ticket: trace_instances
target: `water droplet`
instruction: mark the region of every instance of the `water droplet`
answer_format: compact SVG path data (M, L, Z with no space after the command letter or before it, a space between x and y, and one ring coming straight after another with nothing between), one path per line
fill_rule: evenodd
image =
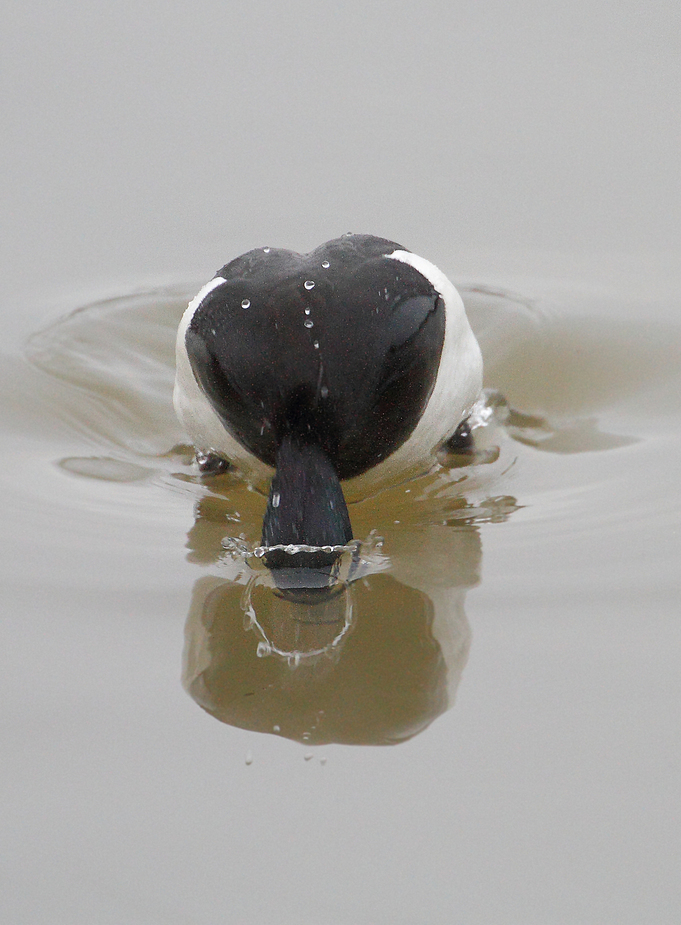
M306 280L304 283L304 288L307 290L311 290L315 287L315 282L311 280Z
M319 349L319 343L316 339L313 343L314 350L315 349Z
M215 328L211 328L211 333L212 335L216 335L216 330Z
M248 309L250 307L251 303L249 299L243 299L241 303L241 307L244 309Z
M310 315L311 314L311 310L310 308L306 308L305 307L304 312L306 315Z
M253 756L251 751L250 750L246 752L245 761L245 765L250 766L253 762Z
M322 386L320 392L322 398L327 398L329 393L329 390L327 386Z
M330 267L330 262L327 260L323 260L321 266L326 269Z
M277 508L279 507L280 502L281 498L280 493L276 492L275 492L272 497L272 507Z
M269 644L265 642L259 642L257 646L256 652L257 658L262 658L266 657L270 655L272 650Z
M307 320L304 322L304 326L309 329L310 327L311 329L314 325L314 324L311 320Z
M321 765L325 765L327 761L327 758L324 756L319 758L320 762Z
M273 727L273 732L276 733L280 733L281 729L281 727L277 724L276 723Z
M400 524L400 520L394 520L394 524Z
M405 493L410 493L411 491L411 489L405 489Z
M304 760L307 762L311 760L313 758L313 754L308 752L304 756Z
M269 254L271 249L270 247L265 247L264 246L263 251L265 254Z
M310 737L310 733L306 731L306 732L303 733L302 737L303 741L309 741Z

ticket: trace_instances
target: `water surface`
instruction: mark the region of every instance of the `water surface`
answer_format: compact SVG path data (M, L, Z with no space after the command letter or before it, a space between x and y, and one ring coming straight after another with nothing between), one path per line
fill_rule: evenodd
M614 294L597 305L537 299L476 282L461 287L486 359L486 387L500 390L514 410L509 419L483 434L494 462L449 466L350 506L355 535L365 540L363 570L332 602L294 607L273 595L253 557L266 500L235 473L200 478L171 407L174 330L193 286L141 292L87 305L30 337L24 354L5 357L3 383L5 517L10 529L3 669L10 801L6 830L19 849L9 859L11 921L34 922L54 903L65 921L450 922L454 905L464 921L541 921L559 898L567 921L639 921L639 911L656 909L657 921L673 922L679 842L679 667L678 490L681 342L674 309L623 313Z

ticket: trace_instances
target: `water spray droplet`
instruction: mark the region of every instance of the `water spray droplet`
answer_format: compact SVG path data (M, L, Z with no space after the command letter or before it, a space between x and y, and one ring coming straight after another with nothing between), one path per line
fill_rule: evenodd
M314 350L315 349L319 349L319 343L316 339L313 343Z
M272 498L272 507L277 508L278 508L280 503L281 499L280 493L276 492L274 492Z
M315 282L311 280L306 280L304 283L304 288L307 290L311 290L315 287Z
M314 324L311 320L307 320L304 322L304 326L309 329L310 327L311 329L314 325Z
M308 762L313 758L313 754L308 752L304 755L304 759L307 763Z
M327 260L323 260L321 266L326 269L330 267L330 262Z
M251 751L249 749L246 754L245 759L245 763L248 767L249 766L253 763L253 756Z
M276 723L273 727L273 732L276 733L280 733L281 729L281 727L277 724Z
M248 309L250 307L251 303L249 299L243 299L241 303L241 307L244 309Z
M306 315L310 315L311 314L311 310L310 308L306 308L305 307L304 312Z
M271 249L270 247L265 247L264 246L263 251L265 254L269 254Z
M329 393L329 390L327 386L322 386L320 392L322 398L327 398Z

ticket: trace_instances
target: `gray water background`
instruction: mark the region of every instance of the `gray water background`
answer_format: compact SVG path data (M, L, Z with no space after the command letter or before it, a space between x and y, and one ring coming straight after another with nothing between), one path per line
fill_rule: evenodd
M678 95L681 68L679 11L675 3L436 3L177 3L28 3L7 3L0 41L4 115L0 150L3 206L2 290L8 324L21 335L27 315L38 321L59 300L107 286L209 275L232 255L267 242L304 251L343 231L367 231L396 239L459 277L469 272L567 275L572 283L585 276L599 284L620 277L668 292L660 264L678 281L680 181Z
M645 337L679 324L681 13L672 3L518 4L117 4L7 3L0 40L3 113L0 152L4 453L2 712L3 761L2 920L13 923L451 923L677 923L681 915L681 792L678 382ZM431 259L457 280L504 286L558 306L563 317L597 316L603 345L623 339L617 388L627 394L627 365L638 351L668 376L646 392L637 373L627 402L598 413L601 428L642 440L627 450L557 457L522 452L508 488L525 507L507 523L482 529L482 584L466 597L474 641L455 707L414 740L393 749L330 746L307 761L301 745L219 724L196 707L179 685L183 630L196 570L184 559L193 501L181 492L124 493L114 485L68 478L53 462L73 449L73 437L28 394L18 355L28 335L86 302L165 284L207 280L227 259L253 246L272 244L304 251L349 229L388 236Z

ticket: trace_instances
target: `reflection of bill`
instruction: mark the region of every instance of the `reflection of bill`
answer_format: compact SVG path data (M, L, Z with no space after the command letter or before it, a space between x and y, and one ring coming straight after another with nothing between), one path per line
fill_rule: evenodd
M388 744L403 741L420 732L451 705L468 654L470 631L464 610L465 591L478 582L481 553L479 532L472 524L458 527L423 527L390 536L385 547L392 564L388 573L370 574L346 586L338 595L314 604L288 602L268 587L256 584L248 586L214 576L197 580L187 622L183 679L187 691L206 710L224 723L312 743ZM276 653L300 653L301 658L284 658Z

